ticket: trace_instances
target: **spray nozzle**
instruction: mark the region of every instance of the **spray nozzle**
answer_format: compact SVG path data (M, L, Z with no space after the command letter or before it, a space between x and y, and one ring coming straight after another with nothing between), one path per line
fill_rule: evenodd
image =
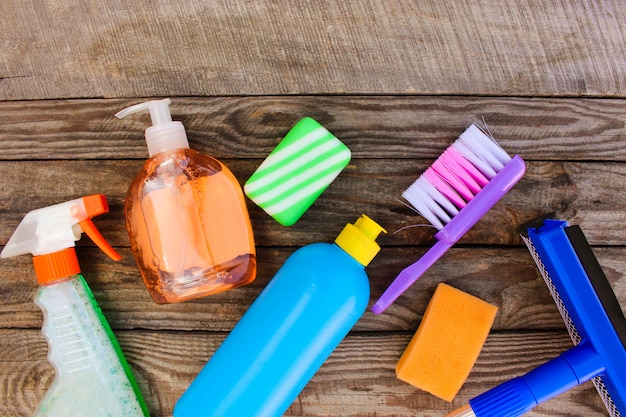
M1 253L0 257L5 258L21 255L29 253L34 255L35 268L41 283L57 279L80 272L74 250L75 242L80 239L81 233L85 232L103 252L116 261L122 258L104 238L92 222L91 218L109 211L105 196L101 194L96 194L35 210L26 214Z
M150 157L157 153L175 149L185 148L189 148L187 136L184 127L180 121L172 121L169 105L172 101L168 98L160 100L153 100L137 104L124 109L114 115L120 119L132 114L148 110L151 117L152 125L145 130L145 137L147 144Z

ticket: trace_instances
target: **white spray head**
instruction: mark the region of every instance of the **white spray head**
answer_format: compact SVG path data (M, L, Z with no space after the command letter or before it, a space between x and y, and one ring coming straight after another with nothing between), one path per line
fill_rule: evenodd
M114 115L121 119L128 115L146 110L150 112L152 126L145 129L145 139L147 144L149 155L152 156L158 153L171 150L185 148L189 148L189 145L185 129L181 122L172 120L169 108L170 98L161 100L152 100L134 105L122 110Z
M86 233L102 251L115 260L121 259L120 255L112 248L95 227L91 218L109 211L105 196L101 194L95 194L31 211L24 217L0 254L1 259L31 253L34 257L35 267L40 283L68 276L69 272L76 273L80 272L74 250L75 242L79 240L82 232Z

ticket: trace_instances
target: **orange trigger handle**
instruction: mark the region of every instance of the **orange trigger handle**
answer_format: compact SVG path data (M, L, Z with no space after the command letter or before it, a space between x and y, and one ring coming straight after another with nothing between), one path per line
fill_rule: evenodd
M116 251L113 248L105 239L96 227L91 219L87 217L87 219L80 221L79 224L81 228L92 240L99 248L113 260L118 261L121 259L121 255Z
M108 212L109 208L107 203L106 198L103 194L94 194L82 198L86 211L87 218L78 223L81 228L100 249L112 259L118 261L122 258L105 239L96 227L91 219L91 218Z

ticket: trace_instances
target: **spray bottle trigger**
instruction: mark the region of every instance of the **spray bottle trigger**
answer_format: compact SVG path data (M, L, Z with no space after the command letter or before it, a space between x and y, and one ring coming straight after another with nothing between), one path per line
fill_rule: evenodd
M91 219L87 218L79 222L79 224L83 232L85 232L99 248L113 260L118 261L121 259L121 255L116 251L113 248L105 239L96 227Z

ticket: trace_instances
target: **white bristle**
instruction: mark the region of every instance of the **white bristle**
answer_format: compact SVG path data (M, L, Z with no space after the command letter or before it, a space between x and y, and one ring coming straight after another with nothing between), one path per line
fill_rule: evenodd
M489 180L497 175L497 171L489 164L485 162L472 151L470 147L469 149L464 143L457 141L452 146L484 174Z
M480 169L485 169L491 171L499 172L512 158L501 148L499 144L486 134L473 123L459 138L452 146L456 146L457 150Z
M414 182L402 195L416 210L420 214L435 227L440 230L469 203L488 181L494 178L497 174L512 158L501 148L497 142L487 135L476 125L472 124L431 167ZM484 179L480 174L484 174Z
M406 199L417 211L421 215L435 227L440 230L444 227L444 223L448 223L452 217L458 214L458 209L430 183L421 175L413 184L402 193L402 197Z

